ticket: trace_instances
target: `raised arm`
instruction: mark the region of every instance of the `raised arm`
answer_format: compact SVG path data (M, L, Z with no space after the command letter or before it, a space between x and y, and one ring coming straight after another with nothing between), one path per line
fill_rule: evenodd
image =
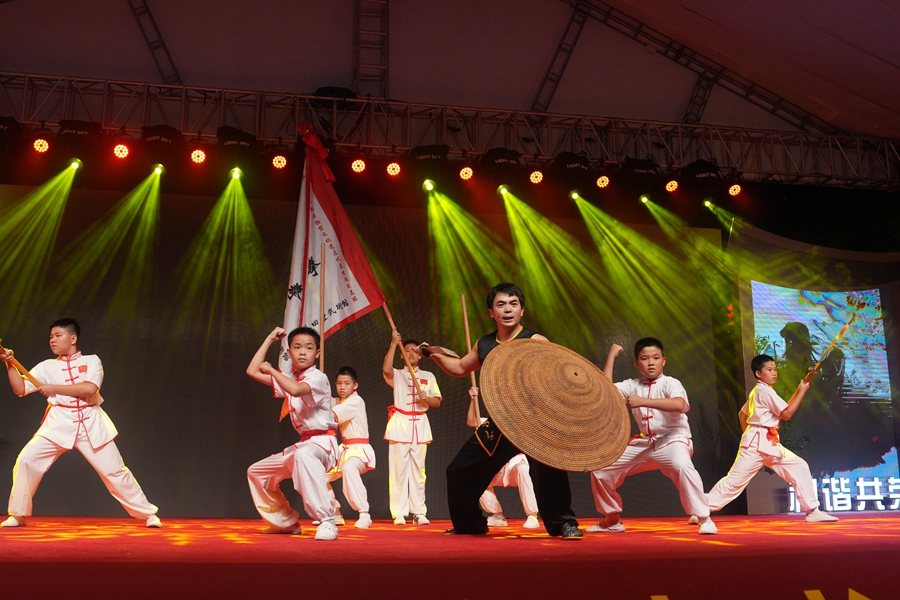
M265 339L251 360L246 371L247 375L253 379L265 385L271 384L271 376L267 371L271 371L271 365L266 364L266 355L270 347L274 342L279 341L285 337L286 331L280 327L276 327ZM265 363L269 368L263 371L262 367Z
M609 351L603 371L606 376L611 380L613 379L614 362L618 355L622 353L624 349L620 344L612 344Z
M808 380L801 380L796 390L788 402L788 406L781 412L780 417L783 420L790 420L798 410L803 397L804 397L809 388L810 384Z
M382 371L385 380L389 385L393 386L394 368L393 368L396 350L402 343L402 338L398 331L395 328L392 333L392 339L391 344L384 358Z

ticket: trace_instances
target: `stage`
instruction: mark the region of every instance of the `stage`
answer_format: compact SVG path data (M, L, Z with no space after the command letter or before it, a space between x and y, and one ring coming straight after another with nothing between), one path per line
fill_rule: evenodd
M0 530L0 570L5 598L189 598L318 597L330 593L342 598L545 598L553 596L668 600L709 598L826 599L887 600L898 597L896 568L900 561L900 515L893 513L855 513L834 524L806 524L800 516L724 516L716 519L719 535L701 536L681 518L626 518L627 533L586 535L582 540L564 541L522 527L519 519L484 536L443 536L450 522L437 519L427 526L394 526L389 520L376 520L370 530L354 529L349 519L336 542L313 541L314 528L306 519L302 535L266 535L261 520L164 518L163 529L146 529L140 521L123 518L33 516L26 527ZM583 529L596 520L582 519Z

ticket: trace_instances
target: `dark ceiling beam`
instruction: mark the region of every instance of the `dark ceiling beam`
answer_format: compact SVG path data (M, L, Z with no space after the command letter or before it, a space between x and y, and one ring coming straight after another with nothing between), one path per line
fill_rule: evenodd
M571 6L581 5L587 8L589 17L594 19L689 69L700 76L713 80L716 84L804 131L816 131L832 135L847 135L844 131L812 113L748 79L611 6L597 0L560 0Z
M134 14L148 47L162 77L164 83L171 85L184 85L153 16L149 6L145 0L128 0L128 3Z
M583 7L581 1L574 2L572 15L543 81L541 88L538 92L532 105L532 112L543 112L547 111L582 31L587 18L587 8Z

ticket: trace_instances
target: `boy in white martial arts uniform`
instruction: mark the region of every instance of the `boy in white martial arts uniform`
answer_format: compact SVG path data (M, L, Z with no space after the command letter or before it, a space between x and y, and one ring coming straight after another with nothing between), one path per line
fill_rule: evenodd
M606 516L602 522L586 529L587 532L625 532L625 527L620 518L622 499L616 490L628 475L658 469L676 485L682 505L687 514L698 516L700 534L717 534L717 529L710 517L702 481L691 460L693 449L689 424L686 414L690 409L686 392L680 380L662 374L666 361L662 343L656 338L641 338L634 345L635 366L641 374L641 378L626 380L615 384L639 426L640 434L630 440L622 456L612 464L591 473L591 483L597 510ZM610 349L603 373L612 380L615 358L625 349L614 343Z
M493 489L497 486L509 487L517 486L524 511L527 517L522 527L528 529L536 529L540 527L540 523L537 518L538 508L529 469L529 464L527 458L523 453L519 453L507 462L495 476L480 498L479 502L483 510L490 514L486 522L489 527L504 527L509 525L503 514L502 507ZM469 388L470 404L467 415L467 426L475 428L487 419L482 417L479 424L476 414L475 407L479 392L477 387Z
M32 499L43 476L60 455L74 448L78 449L100 476L109 491L131 516L145 521L147 527L161 527L161 522L156 515L158 509L148 501L141 488L123 461L114 440L118 433L112 422L100 405L104 401L99 391L104 375L100 359L95 355L83 355L77 346L81 330L78 320L63 317L50 325L50 349L59 358L44 360L29 372L43 386L37 387L30 381L25 380L12 364L13 355L11 351L0 350L0 359L7 363L7 373L13 390L19 397L36 390L47 398L48 407L39 429L18 455L13 472L13 484L8 507L9 516L0 526L5 527L24 526L32 513Z
M315 330L305 327L295 329L288 336L288 353L293 364L293 373L290 378L264 360L267 352L273 343L285 337L285 329L276 327L266 338L252 359L246 371L251 378L273 388L274 396L284 398L281 417L290 415L292 424L301 437L299 442L250 466L248 470L248 481L255 506L268 526L268 533L300 533L299 516L291 507L279 486L284 479L292 478L295 490L302 496L307 516L320 522L315 533L315 540L336 540L339 534L334 521L334 508L326 481L326 472L335 466L337 457L337 424L331 409L332 402L330 384L326 375L316 368L315 362L319 354L319 335Z
M358 528L369 528L372 524L367 497L367 491L361 479L361 474L374 469L376 464L375 454L370 444L366 410L364 400L357 394L358 382L356 371L350 367L345 366L340 369L336 378L335 387L339 397L334 399L333 413L340 427L341 439L337 464L327 475L328 486L336 510L335 521L339 524L343 524L343 518L340 514L340 505L334 496L330 483L343 477L343 492L351 507L359 513L359 518L354 526Z
M383 362L383 375L386 383L393 388L393 403L389 410L389 417L384 437L389 443L389 502L394 525L405 525L407 515L413 513L414 524L425 525L430 523L426 516L427 510L425 503L425 464L427 445L432 442L432 433L426 411L440 405L442 398L436 379L432 373L417 368L420 358L417 341L408 340L404 343L399 333L394 329L391 343ZM398 370L393 367L395 351L400 345L419 382L421 391L417 393L409 369Z
M839 519L818 509L819 504L808 465L803 459L781 445L778 435L778 429L781 420L790 420L797 410L809 387L808 380L802 380L787 403L772 388L777 379L777 370L773 357L766 355L757 355L751 362L751 367L757 379L757 383L740 412L739 418L743 432L735 461L727 475L718 482L708 494L709 507L713 511L718 511L739 495L762 466L766 466L795 488L799 504L806 512L805 521L810 522L833 522Z

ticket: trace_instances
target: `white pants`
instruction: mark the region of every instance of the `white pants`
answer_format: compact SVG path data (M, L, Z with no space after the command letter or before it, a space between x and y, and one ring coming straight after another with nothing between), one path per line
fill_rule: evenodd
M338 479L343 479L342 490L351 507L358 512L369 512L369 504L367 498L367 491L361 479L361 474L369 470L359 457L350 457L343 464L340 471L329 472L326 478L336 514L340 512L340 504L335 497L330 484Z
M420 444L389 442L389 501L392 518L403 517L411 513L425 515L427 510L425 503L425 464L427 444Z
M537 502L533 490L533 486L527 461L522 461L513 466L511 471L504 473L508 466L506 466L496 475L480 498L480 504L485 511L491 514L502 514L502 508L493 490L494 486L502 486L505 476L510 481L510 485L516 485L519 491L520 499L526 516L536 515L538 511Z
M794 487L800 507L806 511L816 508L819 504L808 465L802 458L782 446L784 455L780 457L763 454L752 448L740 447L734 463L727 475L718 482L708 494L709 510L718 511L738 496L746 487L762 466L770 468L780 477Z
M326 472L335 465L336 445L332 438L324 442L326 446L330 441L331 449L322 448L314 439L296 444L255 463L248 468L248 480L253 501L262 518L273 527L286 528L294 526L300 515L293 510L280 488L280 483L291 477L295 489L302 497L306 514L312 519L321 521L334 518L334 509L326 482Z
M622 512L622 498L616 491L626 476L652 470L659 470L674 483L679 493L681 503L686 514L695 515L701 518L708 517L710 509L703 488L703 483L691 460L692 450L690 445L682 441L674 441L656 450L648 439L636 439L630 441L621 457L611 465L592 472L591 483L597 510L604 515Z
M78 450L96 471L111 494L133 518L144 519L156 514L158 509L148 501L137 481L125 465L114 440L97 449L92 447L88 438L82 428L77 435L73 448ZM13 484L9 499L8 512L12 517L28 517L32 515L32 500L43 476L55 461L68 450L43 437L35 436L26 445L19 454L13 470Z

